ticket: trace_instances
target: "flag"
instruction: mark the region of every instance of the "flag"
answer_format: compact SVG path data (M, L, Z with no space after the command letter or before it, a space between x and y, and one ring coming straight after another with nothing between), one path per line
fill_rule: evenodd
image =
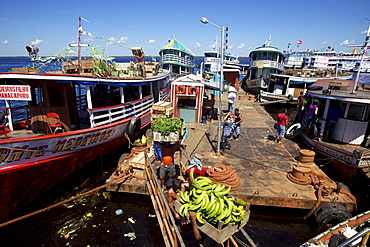
M302 42L303 41L299 40L297 42L297 47L300 47L300 44L302 44Z
M291 43L288 43L287 48L290 48Z

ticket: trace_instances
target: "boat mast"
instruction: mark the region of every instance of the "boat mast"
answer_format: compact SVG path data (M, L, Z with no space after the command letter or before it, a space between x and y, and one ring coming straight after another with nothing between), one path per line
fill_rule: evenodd
M81 34L85 32L83 31L82 27L82 23L81 21L83 20L87 22L89 22L89 21L80 16L79 18L78 16L78 37L77 35L78 40L77 45L75 44L71 44L68 46L73 47L77 46L78 48L78 59L77 70L77 74L79 75L81 71L81 47L84 46L88 46L90 45L82 44L81 43Z
M360 45L349 45L346 47L362 47L362 52L360 62L358 68L358 70L356 76L355 82L356 82L353 89L351 93L355 93L355 89L357 85L359 78L360 73L361 71L361 67L366 51L369 46L370 36L370 24L369 24L365 40L364 44L359 46Z

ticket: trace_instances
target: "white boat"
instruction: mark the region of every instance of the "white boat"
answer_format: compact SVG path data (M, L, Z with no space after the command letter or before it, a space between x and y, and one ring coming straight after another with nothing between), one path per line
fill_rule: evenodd
M188 49L180 42L177 39L173 38L167 45L160 49L159 55L161 60L160 60L162 68L168 70L172 73L178 75L186 75L194 73L195 61L195 56L193 52Z
M318 80L323 79L341 79L348 80L352 79L352 74L344 71L320 70L312 70L308 69L294 70L289 69L279 74L271 74L267 81L268 87L266 91L262 92L262 99L272 99L274 98L278 100L282 99L291 100L297 100L301 92L305 93L308 87Z
M370 233L370 210L365 212L357 215L336 225L314 237L304 243L299 247L333 247L356 246L367 246L368 241Z
M146 68L153 73L144 78L140 76L136 63L120 64L112 63L99 57L93 59L83 60L64 61L62 71L57 71L46 73L39 73L33 68L17 68L8 73L0 73L0 99L5 100L7 106L6 113L7 124L1 118L0 135L0 193L2 200L0 204L0 221L16 212L19 208L30 202L41 193L46 191L78 169L83 167L90 161L94 160L119 148L127 146L129 142L142 135L151 124L151 107L155 102L169 100L168 83L170 76L170 71L160 69L155 65L145 64ZM17 110L17 115L23 115L23 122L17 123L15 119L16 110L10 106L13 100L28 100L28 105Z
M284 71L284 67L283 63L284 59L284 53L280 52L278 48L270 46L270 37L263 46L258 47L250 53L250 63L247 76L243 79L242 87L244 90L249 92L253 94L260 94L261 90L264 91L268 88L268 82L267 80L271 73L272 74L280 73Z

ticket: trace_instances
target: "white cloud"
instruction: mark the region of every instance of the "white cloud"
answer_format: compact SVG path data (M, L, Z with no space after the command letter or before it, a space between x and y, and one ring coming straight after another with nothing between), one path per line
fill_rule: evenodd
M116 39L114 37L110 37L107 41L107 45L110 45L116 42Z
M241 43L237 48L237 49L241 49L244 48L245 44L243 43Z
M145 43L149 44L155 44L156 42L156 40L151 39Z
M4 39L3 44L9 44L11 43L7 40L5 40Z
M356 42L354 40L348 41L350 40L345 40L341 43L339 44L342 45L348 45L353 44Z
M202 47L201 46L201 44L197 42L196 41L196 45L193 47L198 48Z
M116 42L119 43L126 43L128 39L128 37L122 37Z
M36 40L31 42L31 45L38 45L43 42L44 42L44 40L36 39Z
M321 45L326 45L327 43L328 42L325 41L321 42L320 46Z
M253 47L248 47L247 50L251 50L252 48Z
M88 39L84 39L82 43L90 43L94 41L94 39L92 38L86 38Z
M233 46L229 45L228 44L227 49L233 49Z

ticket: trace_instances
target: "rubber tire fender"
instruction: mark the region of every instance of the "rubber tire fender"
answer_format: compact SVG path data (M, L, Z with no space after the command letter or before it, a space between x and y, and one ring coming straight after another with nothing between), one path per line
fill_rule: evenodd
M294 138L300 133L302 127L301 123L296 123L294 124L287 129L285 137L289 139L293 139Z
M139 134L141 127L141 119L138 117L133 117L129 123L127 127L126 132L130 137L135 137Z
M314 216L317 224L322 227L327 227L330 225L337 225L337 224L346 220L352 217L351 213L342 205L337 203L324 203L326 204L322 204L314 213Z
M6 117L7 114L4 112L0 114L0 125L5 125L3 126L7 125L8 119Z

